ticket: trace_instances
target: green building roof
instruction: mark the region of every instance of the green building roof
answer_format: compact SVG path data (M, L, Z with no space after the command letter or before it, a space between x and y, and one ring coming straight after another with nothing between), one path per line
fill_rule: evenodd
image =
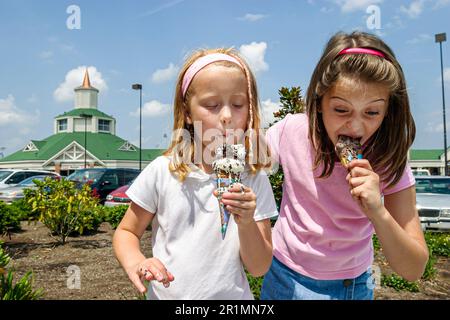
M84 148L84 144L85 132L75 132L73 133L60 133L50 136L45 139L40 141L32 140L33 144L40 150L36 151L25 151L21 150L7 156L0 160L0 162L36 160L47 160L53 157L75 141ZM126 140L114 135L107 133L88 133L86 134L87 148L88 152L92 154L100 160L139 160L139 148L135 146L136 151L131 151L119 150L119 148L125 144ZM142 149L142 161L151 161L162 154L164 150L160 149Z
M77 116L81 117L82 114L85 114L102 118L114 119L113 117L102 112L96 109L88 108L77 108L79 109L74 109L70 111L57 116L54 118L58 118L70 116Z
M444 153L444 149L424 149L418 150L420 149L412 150L411 148L410 155L410 160L440 160L440 156Z

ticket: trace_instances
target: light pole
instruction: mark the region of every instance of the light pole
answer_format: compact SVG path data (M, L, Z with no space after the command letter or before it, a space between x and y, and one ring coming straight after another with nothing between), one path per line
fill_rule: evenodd
M142 171L142 84L133 84L132 87L132 89L141 91L140 92L140 96L139 113L139 170Z
M84 118L85 125L84 136L84 167L86 170L87 166L87 161L86 157L87 153L87 118L91 118L93 116L85 113L83 113L79 115Z
M447 146L446 125L445 104L444 83L443 65L442 48L442 42L446 42L446 33L441 33L439 34L435 34L435 42L439 43L440 49L441 74L442 87L442 91L443 113L443 118L444 140L444 154L445 158L444 167L444 173L446 177L448 175L447 154Z

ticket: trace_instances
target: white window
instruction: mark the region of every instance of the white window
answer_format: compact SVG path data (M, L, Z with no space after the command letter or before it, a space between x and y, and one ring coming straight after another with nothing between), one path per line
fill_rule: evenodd
M98 122L98 129L99 131L103 131L110 132L110 121L108 120L99 119Z
M39 150L33 142L29 142L25 148L23 150L24 152L33 151L39 151Z
M117 150L124 151L136 151L136 148L132 144L127 141Z
M67 129L67 119L60 119L62 120L58 120L58 131L66 131Z

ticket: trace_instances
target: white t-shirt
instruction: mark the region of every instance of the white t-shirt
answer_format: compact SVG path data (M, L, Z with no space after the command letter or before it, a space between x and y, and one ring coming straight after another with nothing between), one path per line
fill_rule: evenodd
M152 222L152 256L158 258L175 277L169 288L156 281L150 281L147 299L215 299L232 300L253 299L240 257L239 251L240 247L237 226L231 217L225 239L221 235L221 226L218 200L212 193L216 189L215 174L210 175L193 166L196 170L189 173L184 182L180 182L169 170L169 158L161 156L149 164L136 179L126 193L133 202L155 215ZM241 177L242 183L252 188L257 197L257 205L254 216L256 221L273 217L278 215L272 190L266 173L261 170L253 176L244 172Z

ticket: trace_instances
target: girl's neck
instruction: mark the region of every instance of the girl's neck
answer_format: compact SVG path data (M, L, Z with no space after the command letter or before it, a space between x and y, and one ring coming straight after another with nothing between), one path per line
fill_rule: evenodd
M207 174L212 174L214 171L212 165L204 163L203 161L202 163L198 165L199 168Z

